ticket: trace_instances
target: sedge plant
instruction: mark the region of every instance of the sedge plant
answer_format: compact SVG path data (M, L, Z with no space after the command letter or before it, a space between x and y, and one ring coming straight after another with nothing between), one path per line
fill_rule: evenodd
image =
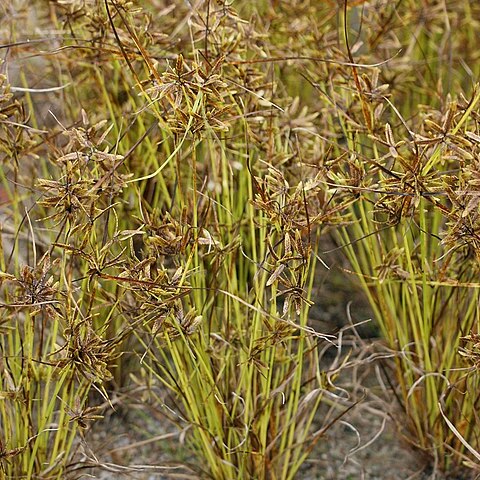
M139 258L129 267L123 306L127 320L143 319L144 329L136 329L140 345L138 356L144 366L156 405L164 406L169 397L178 422L198 461L196 468L202 476L213 478L294 478L315 443L325 431L322 427L312 435L311 426L325 391L333 386L320 367L319 346L331 339L312 330L307 321L315 275L315 251L322 228L336 221L345 205L330 206L319 177L305 175L309 158L320 147L317 139L306 140L303 153L305 162L290 162L296 148L286 119L284 126L271 94L277 88L262 69L241 60L252 55L251 32L230 6L209 13L211 39L197 34L198 25L205 24L205 10L195 12L191 37L199 39L200 50L194 39L191 58L180 55L162 74L150 73L157 81L144 91L166 137L173 138L173 144L166 143L165 159L154 172L132 180L156 182L171 169L176 185L169 205L142 202L140 220L144 231ZM153 62L145 50L145 64L149 69ZM230 51L230 61L224 60L223 51ZM262 95L254 93L263 85Z
M331 113L330 130L341 136L343 142L335 143L324 135L336 153L332 158L329 184L333 190L349 191L355 200L349 209L350 223L337 231L337 238L370 301L387 347L394 358L393 388L404 416L397 423L407 439L429 457L436 469L452 473L464 467L475 470L478 459L478 371L465 361L465 347L477 333L479 318L478 261L478 161L478 86L464 87L468 93L459 93L467 82L453 66L461 64L472 52L459 49L472 30L452 31L450 22L455 21L458 7L471 16L469 2L450 8L445 1L441 11L430 10L427 23L417 28L414 37L410 36L414 7L407 2L393 17L385 17L388 7L382 12L366 9L362 18L369 25L384 21L381 31L365 29L364 34L349 26L359 12L341 11L340 24L348 73L343 66L325 76L317 72L316 87ZM408 44L408 49L397 52L400 57L381 67L370 67L360 60L363 41L369 49L382 44L382 38ZM450 64L446 65L445 44L450 46ZM402 68L409 63L417 65L417 71ZM434 54L440 57L435 65L430 61ZM457 94L447 94L454 84ZM352 51L360 52L355 60Z

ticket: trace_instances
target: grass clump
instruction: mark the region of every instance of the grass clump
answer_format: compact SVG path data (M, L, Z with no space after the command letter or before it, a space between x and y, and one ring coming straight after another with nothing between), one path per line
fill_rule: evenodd
M450 22L458 21L459 10L445 6L444 16L431 16L425 25L419 25L408 49L397 52L401 58L392 60L392 68L398 63L418 64L418 77L411 71L400 74L403 81L392 83L390 68L382 67L361 74L353 65L350 74L354 81L354 93L337 88L331 83L329 89L335 120L345 140L344 148L335 147L338 155L346 159L342 173L332 175L331 184L343 189L349 189L356 200L350 209L351 224L338 230L339 239L372 305L383 336L394 358L395 391L408 420L399 419L401 430L412 443L431 457L437 469L453 473L458 468L478 460L478 422L475 412L478 401L478 371L470 367L459 354L462 337L478 330L478 251L476 238L478 210L476 178L478 86L468 87L469 94L458 94L466 82L452 66L465 61L472 52L459 49L469 36L474 22L456 36L449 29ZM403 26L415 10L406 6L398 11L400 24L395 34L399 48L413 25ZM352 17L344 10L345 47L351 63L353 57L348 22ZM439 39L449 43L451 50L448 64L443 46ZM359 38L371 47L372 43L371 30ZM377 15L363 17L375 23ZM471 12L467 3L457 7ZM455 88L458 93L454 96L446 92ZM442 28L438 23L442 17L445 22Z
M459 353L462 337L476 330L478 321L478 288L476 280L478 260L468 236L459 231L471 228L473 219L466 208L460 209L459 196L465 199L464 190L470 155L462 142L459 160L455 146L451 148L428 142L423 155L415 155L415 141L403 139L401 144L394 143L387 123L386 136L378 140L379 155L358 186L361 200L351 210L357 220L340 234L349 258L375 310L383 336L395 355L396 377L401 403L409 420L405 433L415 445L435 457L440 467L445 469L461 464L468 452L458 437L458 432L477 451L476 434L477 423L473 413L478 400L478 373L464 362ZM457 433L451 430L445 419L455 419ZM465 114L464 110L454 116L460 123ZM363 190L364 181L368 183L367 194ZM452 171L462 172L461 176L451 175ZM443 116L444 122L448 117L448 110ZM450 157L448 164L443 155ZM390 149L383 155L379 152Z
M268 79L268 67L255 66L255 59L262 51L254 41L256 33L229 8L210 12L211 38L200 37L201 50L194 41L191 62L181 56L157 80L155 86L147 90L166 137L175 139L155 172L136 179L154 181L170 169L178 184L168 203L143 204L142 223L146 233L141 251L144 259L130 270L134 273L124 309L132 323L141 311L144 327L137 336L145 351L141 356L151 377L172 392L189 443L204 460L204 474L216 478L293 478L322 429L311 438L310 427L328 384L319 366L319 345L330 339L308 327L309 307L320 227L334 221L342 208L329 209L320 178L302 180L305 170L281 172L294 154L294 147L278 121L271 93L278 87ZM252 58L252 65L241 60L225 64L222 52L232 50L232 58ZM201 12L192 18L193 25L202 23ZM157 404L164 404L163 398L152 391ZM144 63L149 66L153 61L147 56ZM251 93L263 87L262 95Z

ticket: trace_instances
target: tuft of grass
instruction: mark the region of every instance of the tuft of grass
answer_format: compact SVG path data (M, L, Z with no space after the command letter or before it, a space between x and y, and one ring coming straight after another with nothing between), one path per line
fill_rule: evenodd
M440 16L429 10L426 24L418 27L407 51L398 51L399 59L391 59L393 71L397 62L418 63L421 79L417 83L414 70L406 72L392 84L391 68L383 67L362 74L353 63L353 35L347 24L354 19L343 11L345 50L352 66L350 74L354 84L352 90L336 88L333 82L328 87L332 126L343 135L344 145L335 145L338 170L331 173L330 184L333 189L349 190L355 201L349 209L349 223L337 230L337 237L370 301L388 348L394 355L394 389L406 419L397 419L402 432L414 446L429 454L437 469L452 472L466 464L471 468L479 448L477 435L478 371L467 364L459 353L463 337L477 331L479 319L478 268L478 209L476 177L477 165L477 120L478 86L468 89L470 93L459 93L466 82L452 66L464 61L459 46L470 30L454 35L449 26L457 12L446 8ZM448 66L442 51L435 50L440 38L451 47ZM408 6L398 12L402 28L415 10ZM371 33L357 37L357 46L371 41ZM403 32L400 28L395 32L401 46ZM456 86L457 96L445 93ZM437 23L442 17L445 23L442 28ZM367 14L364 18L367 22L373 19Z
M154 172L132 180L153 182L172 168L176 184L168 206L143 202L141 222L146 234L142 239L142 258L130 268L123 309L130 324L141 318L144 326L135 331L142 348L137 353L148 374L154 403L162 406L166 402L154 387L161 384L175 399L175 411L187 442L202 461L197 466L201 474L215 478L293 478L311 449L325 431L321 429L311 436L312 423L325 391L333 387L320 367L320 346L333 339L312 330L307 324L318 242L322 228L338 216L342 207L330 208L323 194L324 188L319 177L304 179L305 170L292 164L292 170L282 173L294 153L289 129L282 128L272 96L277 84L269 80L268 67L254 65L259 45L250 44L256 33L230 7L210 12L211 38L198 37L201 48L193 41L190 55L182 54L161 74L153 72L154 86L144 90L154 114L162 126L163 135L174 142L165 144L161 162ZM230 51L233 58L251 58L251 62L224 61L223 51ZM193 25L201 24L201 10L192 18ZM144 61L148 69L154 62L145 52ZM197 29L193 28L191 35L196 39ZM264 87L262 95L254 93Z

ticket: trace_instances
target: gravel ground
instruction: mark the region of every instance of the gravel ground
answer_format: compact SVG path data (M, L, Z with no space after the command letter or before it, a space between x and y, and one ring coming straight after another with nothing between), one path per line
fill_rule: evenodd
M307 480L354 480L358 479L381 480L431 479L440 480L440 476L424 475L425 466L420 458L397 435L390 420L383 421L378 415L365 410L359 409L335 425L316 446L310 458L304 465L296 478ZM129 419L116 415L111 416L105 423L98 423L88 436L89 452L83 448L91 459L96 458L104 467L91 468L87 471L91 478L106 480L129 478L140 480L182 478L198 478L188 468L182 467L182 462L190 462L194 464L195 460L190 459L177 434L158 421L134 415ZM142 469L137 470L139 465L144 465Z

